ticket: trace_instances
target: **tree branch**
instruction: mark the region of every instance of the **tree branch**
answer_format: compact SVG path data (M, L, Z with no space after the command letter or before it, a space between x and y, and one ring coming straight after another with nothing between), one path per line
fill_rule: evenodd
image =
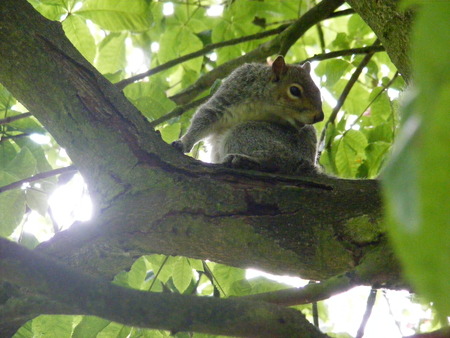
M25 113L21 114L4 118L5 119L0 119L0 125L7 124L15 121L18 120L32 116L32 114L30 113Z
M302 61L300 64L302 64L306 62L316 61L320 61L338 57L359 54L365 54L385 51L384 46L373 45L371 46L359 48L355 48L343 50L331 52L321 54L317 54L313 56Z
M41 180L50 177L62 174L64 173L73 172L77 171L76 167L72 165L70 166L69 166L52 170L46 172L42 172L35 175L31 177L18 181L12 183L4 186L0 187L0 193L10 190L14 189L19 188L24 184L33 182Z
M377 293L377 289L373 288L370 291L367 301L366 310L365 312L359 328L357 332L356 338L362 338L364 335L365 328L368 321L372 312L373 307L376 299Z
M228 40L221 42L209 44L203 48L195 52L193 52L167 62L141 74L139 74L123 80L115 84L117 88L122 89L128 85L139 80L149 76L153 75L187 61L204 55L213 50L228 46L236 45L242 43L249 41L260 39L280 33L286 29L290 25L286 24L277 28L246 36Z
M71 308L77 314L95 315L106 319L133 326L176 331L190 331L221 335L271 337L327 337L310 324L300 312L270 304L233 299L219 299L212 297L201 297L162 293L142 292L117 286L101 280L86 276L5 239L0 238L0 275L2 279L29 288L58 302L62 302Z
M180 116L191 109L192 109L202 104L208 100L212 95L208 95L206 96L201 98L190 103L180 106L177 107L167 114L151 122L150 121L150 126L153 127L153 128L162 123L173 118Z
M337 115L344 103L354 84L355 84L363 70L370 60L375 52L373 51L366 54L366 55L355 70L351 76L339 98L336 105L333 110L324 127L321 133L321 136L319 142L319 148L325 148L327 145L324 146L323 144L328 126L335 121ZM380 44L378 39L374 42L373 46Z

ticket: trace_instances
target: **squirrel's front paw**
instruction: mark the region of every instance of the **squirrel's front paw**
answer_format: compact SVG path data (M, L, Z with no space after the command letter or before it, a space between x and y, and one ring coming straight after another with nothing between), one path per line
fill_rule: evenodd
M181 152L184 152L184 146L181 140L177 140L171 143L171 145L176 149Z

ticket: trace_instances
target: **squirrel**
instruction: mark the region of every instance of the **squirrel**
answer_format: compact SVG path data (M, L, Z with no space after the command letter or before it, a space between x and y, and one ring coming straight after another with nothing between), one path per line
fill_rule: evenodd
M210 99L197 110L186 133L171 145L185 153L189 152L196 143L206 138L211 146L212 163L221 163L234 168L248 169L285 174L313 173L317 171L316 161L317 153L317 138L315 129L311 124L324 120L320 91L311 78L309 62L302 66L286 64L283 56L278 56L271 66L257 63L250 63L240 66L227 77Z

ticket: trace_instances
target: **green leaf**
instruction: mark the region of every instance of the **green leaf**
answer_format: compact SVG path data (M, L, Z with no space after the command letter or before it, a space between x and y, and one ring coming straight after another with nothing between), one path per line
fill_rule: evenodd
M227 296L242 296L252 294L252 287L248 280L244 279L240 279L233 282L230 286L227 293Z
M80 317L78 316L52 315L43 315L33 319L32 324L33 337L71 337L72 333L72 329L74 321Z
M40 134L46 134L46 130L32 117L26 117L28 118L24 118L8 123L6 126L8 131L14 131L18 132L19 131L23 133L31 134L35 133ZM17 116L21 114L22 113L15 112L11 110L7 112L9 117L13 116Z
M160 49L157 55L160 63L163 63L198 50L202 48L203 44L199 38L189 30L185 29L175 29L164 32L160 39L161 42ZM202 63L202 57L198 57L173 68L174 69L181 67L189 69L199 73Z
M82 338L97 337L97 335L111 323L110 321L100 318L92 316L83 316L82 320L78 324L74 329L73 333L72 338Z
M21 235L20 240L20 244L29 249L32 250L40 243L36 236L27 232L23 232Z
M392 112L391 103L390 105L390 100L386 92L382 92L377 98L371 105L369 109L370 109L370 117L373 124L377 125L384 122L391 116ZM373 99L383 88L378 87L373 90L369 97L369 102L373 100Z
M45 217L46 214L48 210L48 194L39 190L31 189L27 189L25 193L27 205L32 209L38 212L41 216Z
M125 94L142 113L151 120L157 119L175 108L176 104L168 98L165 91L167 84L159 78L153 78L148 82L143 82L132 84L125 89Z
M212 270L215 279L216 279L220 286L225 292L228 296L229 289L233 286L231 285L236 281L245 279L245 270L228 266L221 264L215 264ZM207 266L210 266L209 262Z
M22 147L21 151L17 154L13 160L5 167L5 171L6 171L14 175L18 180L28 178L32 176L32 175L36 173L36 160L30 150L26 147Z
M368 167L367 178L373 178L378 176L379 172L389 150L391 146L391 143L381 142L373 142L375 143L370 143L366 149L366 153L367 157L366 159L366 163Z
M85 18L90 20L101 27L112 32L118 32L127 30L134 31L144 31L148 29L151 23L150 21L151 17L148 8L148 3L144 0L136 0L132 1L126 0L85 0L81 9L77 10L75 13Z
M109 338L113 337L122 338L127 338L129 335L131 331L131 327L125 326L121 324L113 322L110 322L104 329L95 336L97 338Z
M98 70L102 73L114 73L121 70L125 69L126 65L126 55L125 40L128 34L124 33L111 33L99 44L98 55L96 59L95 64Z
M327 87L332 87L337 81L343 77L350 65L350 63L344 60L335 59L333 60L327 60L321 63L316 67L315 71L318 76L322 76L326 75L326 83L325 81Z
M348 32L350 36L358 36L359 38L364 35L372 33L372 31L368 25L364 22L358 14L353 14L348 21Z
M9 93L9 91L0 84L0 112L4 110L6 114L7 112L9 117L10 114L10 110L11 108L16 102L15 98Z
M364 131L367 136L369 144L370 143L381 141L388 143L392 143L394 135L394 131L392 130L393 126L393 122L386 122L381 124L374 127L370 126L371 127Z
M25 197L24 190L16 189L0 193L0 236L6 237L12 234L12 233L21 222L23 217L25 213ZM0 172L0 179L3 173Z
M162 255L151 255L149 256L145 256L145 259L151 264L154 275L158 274L157 279L163 283L167 283L171 276L172 276L173 266L176 261L174 257Z
M170 143L176 140L180 137L181 129L181 124L179 123L175 123L173 124L164 126L163 128L159 129L157 129L161 132L161 136L166 143Z
M412 60L414 72L415 88L409 93L412 100L403 105L403 122L390 163L386 169L383 182L388 228L396 251L403 265L406 276L418 292L422 294L432 301L442 317L450 316L450 295L449 291L450 269L450 233L449 229L450 211L450 184L448 173L450 162L448 151L449 138L450 74L448 63L450 56L450 34L450 2L423 2L418 11L412 37ZM432 50L434 57L429 57Z
M69 15L66 20L63 21L62 24L64 31L67 37L77 49L89 62L93 63L96 53L96 47L94 39L84 19L77 15Z
M68 13L67 9L65 5L67 0L28 0L38 12L45 17L50 20L54 21L58 21Z
M16 156L18 152L18 147L10 140L6 139L1 141L0 144L0 170L4 170L8 163L10 163Z
M351 129L338 141L338 146L336 154L336 166L340 175L344 177L355 177L359 167L362 163L365 158L365 153L364 151L367 145L367 140L363 133L359 131Z
M196 259L188 258L189 263L192 268L193 269L199 271L204 271L203 262L202 260Z
M172 279L175 286L180 293L183 293L189 286L191 282L193 277L193 273L192 268L187 258L183 257L176 257L176 261L173 267Z

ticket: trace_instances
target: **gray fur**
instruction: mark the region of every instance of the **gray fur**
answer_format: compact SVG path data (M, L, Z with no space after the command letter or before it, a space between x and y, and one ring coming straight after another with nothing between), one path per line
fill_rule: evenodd
M319 91L309 75L308 67L286 66L281 58L282 73L270 66L256 63L246 64L238 68L225 79L217 91L194 115L187 133L179 140L174 142L174 146L185 152L189 152L198 141L207 138L212 147L212 159L214 163L225 163L231 166L293 174L303 167L315 168L316 146L317 141L314 127L303 125L318 122L323 116ZM291 84L299 84L302 89L303 101L286 98L285 90Z

